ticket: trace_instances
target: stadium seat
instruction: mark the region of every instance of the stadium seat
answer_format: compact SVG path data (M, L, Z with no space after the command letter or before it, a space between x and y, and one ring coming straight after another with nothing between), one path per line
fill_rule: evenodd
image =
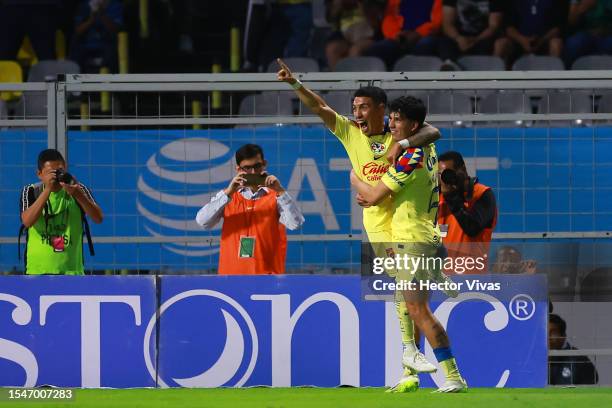
M537 102L538 106L537 113L567 114L572 113L594 113L593 92L584 90L550 90L549 92L542 95ZM582 125L587 123L580 119L573 121L558 121L542 123L543 126L565 127L575 125Z
M602 96L599 102L598 111L598 113L612 113L612 93L607 92L602 95Z
M501 91L490 94L485 97L480 105L480 113L486 113L490 114L499 113L530 113L532 112L528 96L523 91L511 90L499 90Z
M527 55L518 59L513 65L512 70L515 71L531 71L554 70L565 70L562 60L556 57L549 56Z
M312 58L306 58L297 57L293 58L284 58L283 60L290 68L294 72L318 72L320 71L318 62ZM269 65L267 69L267 73L276 73L280 68L277 61L272 61Z
M472 114L471 103L469 96L463 93L443 90L444 91L431 91L426 96L421 98L426 105L428 114Z
M348 116L352 115L352 92L348 91L332 91L322 96L326 103L339 114Z
M246 96L241 102L239 108L239 116L288 116L293 115L293 92L264 92L261 94L255 94ZM255 126L272 126L275 124L258 124ZM245 127L251 127L250 125Z
M48 80L55 80L58 74L76 74L80 73L80 69L77 63L69 60L43 60L34 65L30 70L28 77L28 82L44 82ZM16 111L24 113L26 117L45 117L47 114L47 97L46 92L40 92L39 91L26 93L16 108Z
M572 65L572 70L612 70L612 56L608 55L591 55L578 58Z
M495 56L490 56L470 55L459 58L457 62L464 70L471 71L505 71L505 65L504 61L500 58Z
M472 103L469 92L442 90L440 91L432 91L421 97L420 97L427 106L427 113L437 115L464 114L473 114ZM435 123L439 126L457 126L468 125L468 123L446 121L444 122L437 121ZM419 97L418 94L413 96Z
M0 61L0 82L9 83L23 83L23 73L20 65L13 61ZM0 93L0 99L7 101L14 101L20 98L22 93L13 91L5 91Z
M76 62L68 60L45 60L39 62L32 67L29 72L27 82L43 82L47 80L55 80L58 74L80 74L80 67Z
M387 71L384 62L380 59L376 57L362 56L358 56L356 57L348 57L340 60L336 65L335 72L358 72L362 71L375 72L382 72Z
M491 93L483 97L477 104L475 108L475 113L490 114L501 114L532 113L533 110L530 98L528 94L519 90L499 90L499 91ZM508 127L521 126L523 121L518 120L516 121L503 121L495 122L497 127Z
M405 55L394 63L393 71L399 72L404 71L414 72L419 71L439 71L442 65L442 61L438 57L432 56Z
M582 280L580 286L580 301L585 302L607 302L612 301L612 268L608 267L601 267L596 269L595 269L586 275Z
M593 92L584 90L575 90L571 91L563 90L552 90L548 96L548 104L543 104L541 109L538 111L541 113L594 113L593 96Z

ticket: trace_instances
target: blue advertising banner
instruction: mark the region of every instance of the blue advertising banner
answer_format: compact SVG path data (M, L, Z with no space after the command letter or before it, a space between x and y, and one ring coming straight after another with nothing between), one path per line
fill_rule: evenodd
M156 295L154 277L54 276L3 276L0 280L0 386L31 386L50 385L65 387L107 387L122 388L155 386L155 378L148 374L143 358L143 342L147 319L155 315ZM147 340L154 346L156 342L156 332Z
M0 282L0 386L43 385L98 387L202 387L267 385L279 387L308 385L331 387L340 385L367 386L391 385L400 377L402 348L394 303L363 300L359 276L162 276L157 289L151 277L3 277ZM455 278L459 282L475 281L500 283L500 290L469 290L465 284L457 300L435 298L430 306L450 335L455 356L470 387L543 387L547 380L547 319L546 280L543 275ZM443 375L421 375L421 386L432 387L443 383ZM431 347L423 345L429 361L435 361ZM156 288L159 294L157 316L155 306Z
M275 174L301 205L306 221L302 228L288 235L310 238L289 243L287 258L287 269L298 271L313 270L327 272L359 266L359 244L348 240L325 240L322 236L340 234L345 236L362 233L361 208L356 204L349 183L350 162L340 142L321 126L278 126L273 128L190 130L138 130L69 132L69 170L92 190L105 215L104 223L91 226L94 237L128 236L159 237L202 236L203 242L155 244L97 244L95 257L87 259L86 266L91 269L211 270L217 267L218 245L204 242L204 238L220 236L220 225L205 231L194 222L197 211L230 182L235 170L234 151L247 142L263 146L270 173ZM607 152L612 149L612 129L604 126L588 128L462 128L442 129L443 136L437 144L438 153L456 149L464 155L470 175L477 175L482 183L492 187L497 199L499 214L496 232L604 231L612 229L612 180ZM23 185L37 181L35 170L37 153L46 147L46 132L1 131L0 136L0 237L15 237L19 228L19 194ZM22 269L15 245L0 245L0 270ZM367 168L368 172L375 173L381 169Z

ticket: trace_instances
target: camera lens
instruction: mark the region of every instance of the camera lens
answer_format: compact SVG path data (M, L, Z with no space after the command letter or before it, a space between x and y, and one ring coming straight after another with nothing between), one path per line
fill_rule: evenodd
M73 178L71 174L61 169L57 169L59 170L56 170L56 179L58 183L72 184Z
M458 185L458 179L457 174L454 170L450 169L445 169L441 174L441 179L445 184L452 185Z

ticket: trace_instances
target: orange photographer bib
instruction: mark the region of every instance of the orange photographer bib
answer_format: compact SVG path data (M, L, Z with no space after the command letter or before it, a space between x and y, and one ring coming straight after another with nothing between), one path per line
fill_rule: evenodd
M219 260L219 275L226 275L283 274L285 270L285 265L287 241L285 227L280 223L275 192L268 191L267 194L256 200L247 200L238 191L233 194L230 201L224 208L224 218L221 237L221 246Z
M449 257L455 258L462 257L483 258L484 270L474 267L466 268L464 274L476 274L488 272L487 262L490 243L497 219L497 211L494 217L490 227L484 228L478 235L471 237L464 233L460 225L450 210L445 202L442 194L440 194L438 224L443 228L447 230L446 236L443 237L443 243L447 249ZM472 196L467 203L466 209L470 209L482 196L482 195L491 188L480 183L476 182L473 186L473 191ZM456 273L454 271L444 270L448 274Z

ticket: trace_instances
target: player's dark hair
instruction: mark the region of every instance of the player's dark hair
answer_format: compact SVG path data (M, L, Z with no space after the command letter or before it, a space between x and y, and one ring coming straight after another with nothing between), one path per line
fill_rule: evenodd
M427 108L421 99L411 96L402 96L395 99L389 104L389 111L399 113L405 118L416 121L421 126L425 119L427 112Z
M55 149L46 149L39 153L37 162L38 170L41 171L44 166L45 162L55 161L59 161L65 164L65 159L59 151Z
M567 325L564 319L562 319L559 315L550 313L552 314L549 314L549 323L551 323L557 325L562 335L562 336L566 336L566 329Z
M386 106L387 104L387 97L386 93L382 88L373 86L366 86L358 89L354 92L353 99L357 97L367 97L371 98L374 104L377 105L382 104Z
M264 155L263 150L259 145L253 144L246 144L241 147L236 151L235 156L237 165L239 165L243 160L255 158L258 155L260 155L262 160L264 159Z
M463 158L461 154L459 152L455 151L449 151L442 154L438 157L438 162L445 161L452 161L455 169L458 169L466 166Z

